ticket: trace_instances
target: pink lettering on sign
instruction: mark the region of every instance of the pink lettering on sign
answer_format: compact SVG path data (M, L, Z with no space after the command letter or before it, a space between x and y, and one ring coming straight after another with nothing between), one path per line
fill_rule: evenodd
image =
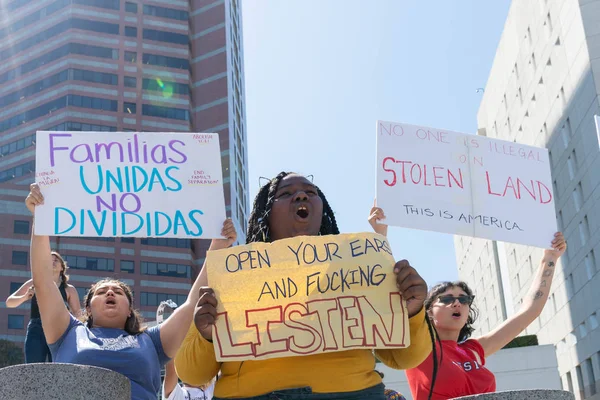
M195 170L193 174L188 180L188 185L215 185L219 183L219 180L217 179L212 178L210 174L206 174L205 171L197 170Z
M194 134L193 137L198 143L202 144L206 144L211 143L211 142L213 139L213 135L209 134Z
M487 193L491 195L503 197L512 197L519 200L524 199L531 199L542 204L546 204L552 201L553 196L551 191L545 184L538 180L528 179L523 180L517 177L509 177L504 180L500 180L500 184L493 186L489 171L486 171Z
M521 147L517 145L505 144L507 143L489 142L489 151L493 153L505 155L506 156L518 158L531 161L540 162L544 162L541 158L540 151L536 149L528 149Z
M454 171L441 166L435 166L424 164L414 163L413 161L401 160L397 160L392 157L385 157L383 161L383 170L391 175L384 179L385 185L393 187L398 183L398 174L403 184L407 183L417 185L443 187L458 187L464 190L464 179L462 169L457 167Z

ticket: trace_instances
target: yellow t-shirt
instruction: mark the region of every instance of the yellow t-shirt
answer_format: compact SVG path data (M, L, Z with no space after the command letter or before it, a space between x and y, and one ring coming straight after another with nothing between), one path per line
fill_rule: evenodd
M221 376L216 384L214 396L223 398L256 396L278 390L305 387L311 387L314 393L350 392L365 389L381 383L380 375L374 371L375 359L371 350L365 349L325 353L312 355L239 362L226 362L220 363L216 361L213 344L201 337L193 322L174 360L177 374L182 381L193 386L199 386L209 381L221 370ZM393 349L375 350L375 355L386 365L395 369L409 369L417 366L425 360L432 350L432 345L427 325L425 321L425 310L421 311L409 320L411 346L404 349Z

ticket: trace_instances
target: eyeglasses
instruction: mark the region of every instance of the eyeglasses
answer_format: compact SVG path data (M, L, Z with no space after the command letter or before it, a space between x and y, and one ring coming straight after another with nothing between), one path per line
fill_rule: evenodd
M438 298L439 302L445 305L449 305L454 303L456 299L457 300L458 300L460 304L465 305L471 305L473 301L475 296L462 295L457 297L451 295L447 295L445 296L441 296Z

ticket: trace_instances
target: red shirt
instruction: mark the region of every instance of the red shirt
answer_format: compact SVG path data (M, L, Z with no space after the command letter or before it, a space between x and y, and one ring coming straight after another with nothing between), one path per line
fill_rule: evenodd
M443 351L442 363L438 365L438 370L432 397L433 400L444 400L456 397L492 392L496 391L496 383L494 374L485 367L484 350L477 340L471 339L459 344L451 340L442 341ZM433 352L423 363L417 367L406 371L410 389L415 400L420 400L428 398L433 370ZM439 361L440 355L439 344L437 344L437 356Z

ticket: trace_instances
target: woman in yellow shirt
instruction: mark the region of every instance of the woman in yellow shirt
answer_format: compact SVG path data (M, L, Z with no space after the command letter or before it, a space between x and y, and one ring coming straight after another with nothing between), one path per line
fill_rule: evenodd
M398 289L408 303L409 323L411 345L406 349L380 350L372 351L365 349L326 353L304 356L235 362L217 362L212 342L212 327L215 321L217 301L212 290L207 287L206 270L202 270L200 279L204 286L195 310L194 321L175 359L176 372L182 381L195 386L203 385L221 372L215 388L215 399L284 399L288 400L307 399L384 400L384 388L380 376L375 370L375 356L388 366L397 369L408 369L418 365L431 353L433 335L424 318L423 303L427 293L427 284L404 259L394 266ZM334 215L323 193L304 176L282 172L261 188L255 199L248 226L247 243L258 242L268 242L303 235L317 235L340 234Z

